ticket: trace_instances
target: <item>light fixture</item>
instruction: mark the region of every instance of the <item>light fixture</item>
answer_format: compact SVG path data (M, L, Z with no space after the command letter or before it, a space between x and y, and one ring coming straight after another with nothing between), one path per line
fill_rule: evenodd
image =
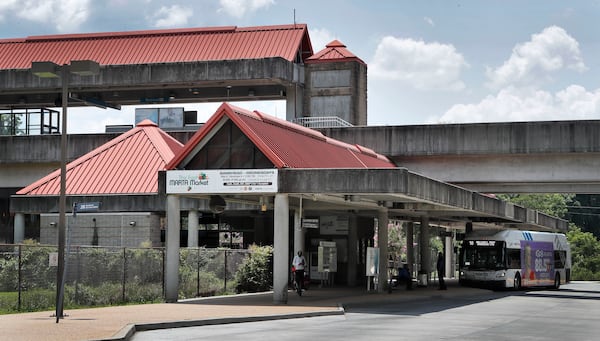
M99 73L99 65L97 62L88 60L74 60L67 64L60 66L50 61L44 61L32 62L31 67L31 73L40 78L61 78L61 97L62 115L60 149L60 181L59 204L58 241L58 261L56 291L57 289L56 302L56 323L58 323L60 318L64 316L63 309L65 274L65 254L66 220L66 162L68 153L67 148L67 112L69 95L68 91L69 83L69 77L71 73L81 76L85 76L94 75Z
M51 227L55 227L57 224L57 223L53 221L54 222L50 222L49 224Z
M169 100L175 100L176 96L174 92L171 92L169 95Z
M130 220L129 225L132 227L136 226L136 222L135 221L131 221Z

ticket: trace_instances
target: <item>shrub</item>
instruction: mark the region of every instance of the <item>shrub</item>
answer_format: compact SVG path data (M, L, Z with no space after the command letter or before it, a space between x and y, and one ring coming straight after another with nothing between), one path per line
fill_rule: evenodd
M236 273L235 279L236 277L237 286L236 290L238 293L243 292L256 292L267 291L271 289L273 281L272 270L272 258L273 248L270 246L259 246L253 245L249 247L251 254L243 262Z

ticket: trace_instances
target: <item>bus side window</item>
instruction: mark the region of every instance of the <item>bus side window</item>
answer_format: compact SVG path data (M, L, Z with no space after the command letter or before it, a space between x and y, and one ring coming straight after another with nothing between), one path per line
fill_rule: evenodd
M508 264L508 268L515 269L520 269L521 267L520 250L518 249L509 249L507 250Z
M561 251L555 250L554 253L554 268L557 269L561 269L565 267L563 260L566 259L566 251Z

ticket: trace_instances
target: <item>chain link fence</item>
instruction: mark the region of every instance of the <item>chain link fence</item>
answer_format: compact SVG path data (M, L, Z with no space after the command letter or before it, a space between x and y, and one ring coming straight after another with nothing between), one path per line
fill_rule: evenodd
M78 246L70 249L66 257L64 306L68 308L92 306L101 306L128 303L140 303L159 302L164 300L164 284L165 248L82 247ZM0 244L0 313L48 310L54 309L56 303L57 267L50 260L56 259L58 250L53 246ZM239 267L250 254L249 250L232 250L197 248L181 248L180 253L180 285L179 298L187 298L235 293L236 288L235 275Z

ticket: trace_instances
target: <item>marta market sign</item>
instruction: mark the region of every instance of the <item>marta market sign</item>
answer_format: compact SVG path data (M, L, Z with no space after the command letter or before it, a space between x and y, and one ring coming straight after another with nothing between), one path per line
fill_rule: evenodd
M277 193L278 187L278 174L277 169L224 169L222 170L175 170L167 172L166 189L166 194L190 194L197 193L201 194L240 193Z

